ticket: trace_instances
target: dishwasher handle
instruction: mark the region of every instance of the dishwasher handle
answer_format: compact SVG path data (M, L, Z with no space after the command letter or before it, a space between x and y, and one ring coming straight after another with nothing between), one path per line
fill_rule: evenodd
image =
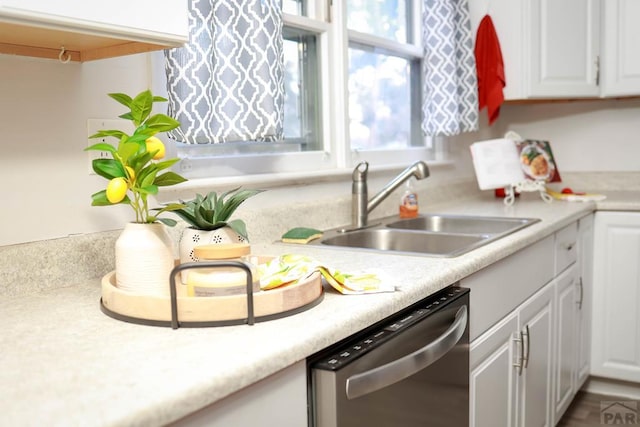
M353 399L384 388L409 377L434 363L453 348L463 335L466 328L468 316L466 304L457 310L454 321L444 333L430 343L414 352L386 364L352 376L346 380L346 394L348 399Z

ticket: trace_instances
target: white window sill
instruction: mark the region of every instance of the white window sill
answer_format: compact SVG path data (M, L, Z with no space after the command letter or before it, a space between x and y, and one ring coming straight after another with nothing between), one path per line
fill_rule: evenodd
M196 178L175 186L161 188L156 200L160 203L167 203L178 200L190 200L198 193L205 194L214 190L219 192L237 187L267 189L283 189L283 187L293 187L323 184L350 183L352 174L354 168L345 168L326 171L281 173L237 176L220 178ZM369 176L374 179L380 176L392 176L406 168L408 164L401 165L388 165L376 167L370 165ZM438 169L451 167L455 164L452 160L426 161L431 172ZM349 196L348 189L343 196Z

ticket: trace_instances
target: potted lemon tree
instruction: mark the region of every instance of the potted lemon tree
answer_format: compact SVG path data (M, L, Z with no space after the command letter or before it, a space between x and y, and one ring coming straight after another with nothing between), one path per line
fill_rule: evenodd
M182 176L168 169L179 161L179 158L165 159L165 148L163 142L155 135L179 127L179 122L164 114L152 114L153 103L166 102L165 98L159 97L146 90L133 97L120 93L108 94L112 98L129 109L120 118L131 120L135 128L134 132L130 135L121 130L101 130L89 138L113 137L119 141L116 146L106 143L98 143L84 149L108 152L112 158L93 160L92 166L96 174L108 180L106 187L92 195L92 206L128 205L134 210L135 220L127 224L116 242L115 249L116 282L118 287L131 292L169 295L169 275L175 263L173 245L164 225L176 225L176 220L158 217L165 212L185 208L181 203L169 204L160 209L149 209L149 197L158 193L159 187L173 185L186 181Z

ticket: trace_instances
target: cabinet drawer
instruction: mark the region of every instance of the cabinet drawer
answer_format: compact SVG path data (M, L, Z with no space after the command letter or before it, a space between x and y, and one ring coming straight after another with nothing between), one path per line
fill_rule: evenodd
M471 289L470 326L470 342L499 321L554 277L554 236L548 236L542 240L461 280L460 285Z
M577 221L559 231L555 235L555 275L557 275L563 271L577 260L577 244L578 228Z

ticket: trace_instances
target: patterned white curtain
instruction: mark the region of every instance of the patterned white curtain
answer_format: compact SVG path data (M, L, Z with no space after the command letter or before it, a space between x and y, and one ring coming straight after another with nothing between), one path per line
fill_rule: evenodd
M206 144L253 140L277 140L282 138L284 115L284 67L281 0L189 0L190 42L182 48L165 50L165 65L169 103L168 114L180 121L181 127L169 133L170 137L178 141L193 144Z
M423 103L422 107L423 117L422 129L425 134L431 136L449 136L471 131L477 130L479 121L476 66L474 54L468 4L468 0L423 0L423 24L422 41L424 48L423 75Z

